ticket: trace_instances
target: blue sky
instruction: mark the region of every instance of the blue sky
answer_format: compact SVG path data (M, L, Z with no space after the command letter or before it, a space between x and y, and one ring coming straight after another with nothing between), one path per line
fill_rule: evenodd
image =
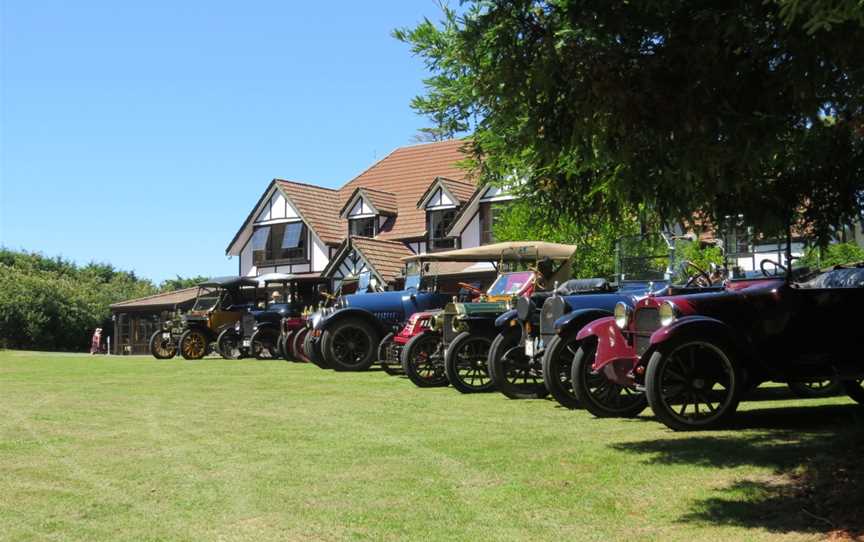
M423 63L389 32L439 14L434 0L311 2L230 2L218 1L80 2L3 0L0 33L0 245L67 257L79 262L104 261L157 281L170 277L237 273L237 262L226 258L223 250L273 176L337 187L398 146L409 144L419 128L428 124L408 107L411 98L422 91Z

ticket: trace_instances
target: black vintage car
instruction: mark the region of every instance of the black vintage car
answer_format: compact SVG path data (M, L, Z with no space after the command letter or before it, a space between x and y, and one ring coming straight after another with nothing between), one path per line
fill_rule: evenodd
M181 317L183 330L178 343L179 352L186 360L196 360L202 358L209 353L211 346L215 344L220 333L227 328L232 328L245 312L255 306L258 282L256 278L248 277L231 276L213 278L199 284L195 303L190 311Z
M217 340L217 350L224 359L237 359L248 356L258 359L271 359L281 357L279 346L281 320L292 312L291 294L294 276L282 273L270 273L256 277L259 290L256 296L259 300L256 305L249 307L233 325L221 331Z

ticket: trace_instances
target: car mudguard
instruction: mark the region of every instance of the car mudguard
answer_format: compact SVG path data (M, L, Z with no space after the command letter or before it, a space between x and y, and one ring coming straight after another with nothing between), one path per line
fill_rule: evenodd
M354 317L362 319L370 324L381 333L381 336L386 335L390 330L377 318L369 311L363 308L351 307L338 309L320 320L315 327L315 330L320 330L322 333L337 322L344 320L345 318Z
M517 318L517 309L510 309L497 317L495 320L495 327L500 330L507 328L512 324L509 323Z
M555 332L559 335L570 333L577 333L584 326L590 322L606 317L613 316L611 312L601 309L590 308L586 309L581 309L573 311L564 315L555 321L554 326Z

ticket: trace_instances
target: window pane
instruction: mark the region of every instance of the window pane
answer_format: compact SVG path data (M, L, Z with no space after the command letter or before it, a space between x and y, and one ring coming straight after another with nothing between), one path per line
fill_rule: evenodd
M451 237L447 237L447 233L452 225L456 215L456 209L428 211L429 250L444 249L455 248L455 239Z
M268 240L270 232L270 226L266 226L255 229L251 240L253 253L253 262L257 264L267 259L267 254Z
M286 225L282 241L282 248L295 248L301 245L301 235L303 228L303 223L299 222Z
M353 219L349 220L349 234L354 236L367 237L374 237L375 233L374 228L374 222L377 217L370 217L368 218Z

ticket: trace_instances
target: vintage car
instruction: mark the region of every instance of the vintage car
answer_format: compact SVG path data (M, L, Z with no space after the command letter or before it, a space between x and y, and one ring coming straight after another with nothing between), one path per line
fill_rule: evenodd
M161 322L157 330L153 332L148 343L150 353L154 358L162 360L169 359L175 357L180 336L184 330L181 311L173 311L169 317Z
M421 266L415 266L406 274L404 290L383 292L367 272L359 276L358 293L340 296L332 306L315 312L309 319L309 330L304 342L304 350L310 360L322 367L343 371L366 371L376 360L379 345L383 337L393 330L402 326L408 316L416 312L441 307L453 296L437 290L437 276L421 275Z
M301 307L299 315L291 314L282 319L282 333L280 341L284 358L290 361L298 361L308 363L312 361L306 352L308 334L311 330L311 318L313 314L320 310L330 307L342 295L343 287L350 282L352 288L356 288L356 278L342 282L336 293L328 292L325 284L317 284L314 289L301 288L297 293L297 299L301 300ZM320 360L316 361L320 366Z
M199 284L195 302L190 311L182 316L182 323L184 330L180 336L178 346L181 355L188 360L199 360L209 353L211 346L215 344L220 333L227 328L233 328L244 313L255 305L258 282L256 278L248 277L230 276L210 279Z
M499 315L513 306L518 298L543 290L558 278L570 275L570 259L576 250L576 246L534 241L499 243L464 249L420 255L411 257L407 261L441 261L471 263L497 268L498 276L486 291L465 283L460 284L465 294L462 299L447 304L441 312L414 314L395 341L405 341L401 353L402 367L408 377L421 388L451 384L463 394L494 390L487 360L490 350L496 347L494 322Z
M675 243L690 242L688 237L676 237L666 232L622 237L617 241L615 282L611 283L605 278L572 279L560 285L550 293L542 293L518 300L516 309L503 314L496 322L504 347L489 358L497 388L508 397L513 399L536 398L548 392L561 404L569 408L577 408L579 404L572 389L570 378L572 360L578 345L575 341L576 332L589 322L611 314L618 302L632 304L639 297L666 287L675 271ZM690 282L710 280L709 274L699 270Z
M851 398L864 403L864 360L860 357L864 342L858 313L864 301L864 263L822 271L803 280L788 273L782 281L769 272L763 280L730 281L721 291L673 296L648 296L633 307L617 306L614 317L596 321L578 334L584 342L573 363L574 386L587 407L597 415L616 415L603 396L610 390L625 388L635 393L642 389L656 417L673 430L711 429L729 420L745 392L767 381L802 383L839 380Z
M269 273L255 277L259 290L256 294L257 304L248 308L234 325L221 331L217 339L217 350L224 359L237 359L248 356L258 359L270 359L281 357L279 350L280 328L281 320L291 312L290 296L289 292L294 276L282 273Z

